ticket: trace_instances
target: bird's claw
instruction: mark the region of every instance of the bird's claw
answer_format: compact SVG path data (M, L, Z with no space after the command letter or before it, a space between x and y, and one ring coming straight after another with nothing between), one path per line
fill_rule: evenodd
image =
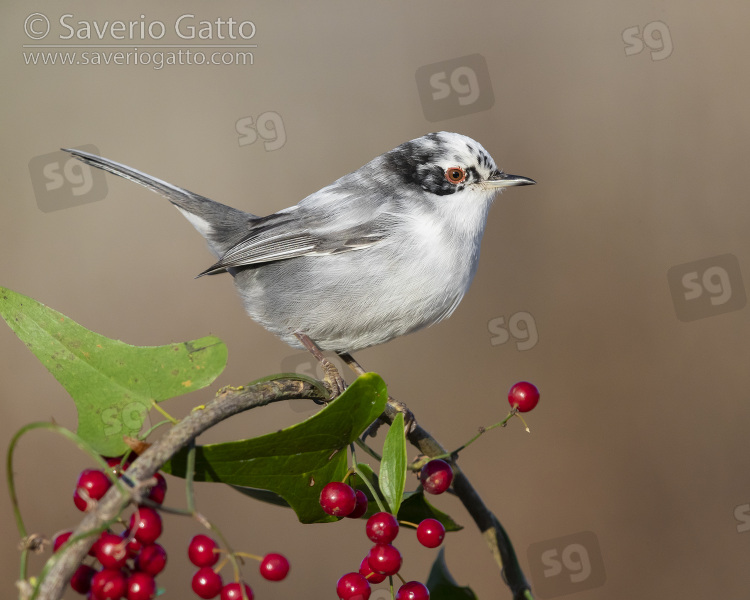
M327 359L323 358L320 362L321 365L325 374L323 382L330 393L331 399L332 400L341 395L346 389L346 383L338 371L337 367Z
M396 400L389 395L384 413L368 427L360 438L364 441L369 437L375 437L380 426L385 422L391 421L395 417L397 413L402 413L404 417L405 434L408 435L416 429L417 425L416 419L414 415L404 403Z

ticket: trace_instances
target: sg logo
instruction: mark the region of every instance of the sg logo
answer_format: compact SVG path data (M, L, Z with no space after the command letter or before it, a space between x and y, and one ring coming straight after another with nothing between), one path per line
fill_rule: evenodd
M668 281L678 320L686 322L741 309L746 305L746 297L738 260L734 255L727 254L672 267L668 272Z
M286 356L282 359L280 367L282 373L295 373L308 376L318 380L323 380L325 374L319 362L313 358L306 352L300 352ZM293 400L287 401L287 405L296 413L313 414L320 408L309 400ZM341 371L343 375L346 371Z
M626 45L624 53L628 56L638 54L642 52L646 45L651 51L651 57L652 61L659 61L667 58L672 54L673 46L668 26L663 21L653 21L644 26L642 36L639 26L630 27L622 32L622 38Z
M742 533L750 531L750 504L744 504L735 507L734 514L735 519L739 522L736 527L737 533Z
M415 76L424 115L427 120L432 122L488 110L494 105L494 97L486 61L482 55L476 54L423 66L417 69Z
M518 351L523 351L532 349L537 343L539 339L537 327L534 318L530 313L524 311L520 311L510 316L506 329L505 317L503 316L492 319L488 322L488 331L493 334L490 341L493 346L504 344L510 340L511 336L516 340L516 347Z
M574 534L534 544L528 548L528 556L535 592L541 598L550 598L603 586L606 579L603 560L596 535L591 532L581 532Z
M252 144L256 142L259 135L264 140L263 144L266 151L269 152L280 149L286 143L286 135L283 121L280 115L272 110L259 114L256 120L251 116L240 118L235 125L236 132L239 134L238 143L240 147Z
M101 416L102 422L104 426L104 435L109 436L135 435L141 430L147 417L148 411L140 402L132 402L121 408L117 407L111 407L102 411Z
M44 212L59 210L104 199L107 193L106 179L104 171L92 168L62 151L33 157L29 163L29 170L38 207ZM84 145L76 148L90 153L99 154L98 148L92 145Z

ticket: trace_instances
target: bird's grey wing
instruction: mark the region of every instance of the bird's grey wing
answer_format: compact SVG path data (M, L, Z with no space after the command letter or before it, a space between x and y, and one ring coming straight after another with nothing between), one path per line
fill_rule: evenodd
M343 200L333 211L296 206L268 216L250 220L250 233L226 251L219 261L199 275L213 274L235 267L248 266L303 256L327 255L358 250L376 244L385 238L389 230L390 215L383 213L367 214Z

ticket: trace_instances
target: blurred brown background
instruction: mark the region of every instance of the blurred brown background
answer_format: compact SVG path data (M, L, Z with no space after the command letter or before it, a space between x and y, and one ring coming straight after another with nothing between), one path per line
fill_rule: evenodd
M748 312L744 299L750 268L747 160L749 154L748 69L750 4L738 0L708 3L630 2L387 3L374 6L342 3L182 3L177 5L46 2L2 7L3 139L0 155L5 190L0 209L0 284L35 298L98 332L136 345L156 345L216 334L229 346L229 367L212 388L166 405L178 415L209 397L215 389L291 368L310 373L310 362L245 317L229 277L192 279L213 261L201 238L165 199L111 175L90 182L76 170L66 171L58 147L92 145L103 155L228 204L263 215L282 209L405 140L436 130L456 131L478 139L505 170L537 179L538 186L508 190L492 207L474 287L448 322L358 355L447 447L454 447L507 413L506 391L515 380L530 379L542 390L541 404L529 417L531 436L517 422L487 435L463 454L462 467L507 528L538 596L596 599L746 597L750 538ZM356 565L369 546L357 523L302 527L283 509L261 505L219 486L199 486L198 508L229 533L235 546L251 552L283 551L292 561L292 576L280 585L263 582L250 564L245 572L258 598L333 597L336 578ZM29 435L16 464L24 515L31 530L50 534L75 524L80 517L69 498L85 457L52 435ZM0 435L4 444L26 422L51 419L75 429L76 414L65 392L3 324L0 328ZM210 58L209 45L252 43L253 65L33 65L40 52L178 52L177 48L147 48L149 44L192 44ZM435 502L467 527L447 540L447 562L459 583L471 585L481 598L509 597L479 534L456 501L441 497ZM190 575L184 547L200 526L188 520L167 517L168 570L158 579L170 598L188 597ZM232 419L203 441L250 437L289 424L313 413L306 407L280 405ZM79 21L163 22L167 31L162 39L89 39L70 38L62 20L79 32ZM183 25L218 19L253 22L257 31L251 40L211 39L179 39L173 25L184 14ZM3 597L12 597L17 571L16 533L6 493L1 496ZM424 580L435 554L402 533L406 575ZM171 478L168 503L183 504L180 482ZM63 48L24 48L29 44L52 44Z

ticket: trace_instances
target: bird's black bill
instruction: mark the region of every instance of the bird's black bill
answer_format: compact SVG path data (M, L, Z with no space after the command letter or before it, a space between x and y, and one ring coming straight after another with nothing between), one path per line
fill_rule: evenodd
M506 187L528 185L532 185L537 184L535 180L522 176L509 174L500 172L494 174L487 179L486 183L493 187L501 188Z

